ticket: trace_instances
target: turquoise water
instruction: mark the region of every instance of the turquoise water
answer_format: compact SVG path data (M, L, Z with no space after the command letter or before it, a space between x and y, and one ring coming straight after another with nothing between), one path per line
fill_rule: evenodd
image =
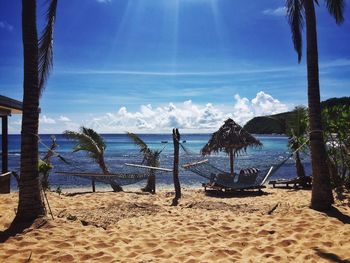
M73 142L68 140L61 135L55 135L59 146L56 150L73 165L68 165L56 158L53 158L54 169L50 176L50 183L53 190L60 186L62 189L69 188L73 188L90 187L90 181L79 178L59 175L54 172L59 171L76 171L99 172L99 167L93 162L82 152L72 153ZM287 137L281 136L257 136L263 144L262 149L248 149L247 152L237 157L235 161L235 170L252 167L256 167L260 169L268 168L272 164L277 163L282 159L288 155L289 151L287 147ZM105 158L106 162L111 172L120 170L125 163L140 163L142 160L138 147L133 144L125 134L103 134L107 147ZM139 136L153 149L163 149L161 157L161 167L172 168L173 158L173 148L171 135L159 134L145 134ZM186 141L183 145L191 151L191 156L180 150L180 165L190 161L203 159L199 154L200 150L211 136L208 134L182 134L181 141ZM9 166L10 170L19 171L20 143L20 135L9 135ZM188 171L180 170L180 182L184 188L199 187L205 179ZM296 176L296 173L293 160L289 160L271 179L278 178L291 178ZM229 170L229 162L228 157L224 154L217 154L209 157L210 162L216 166L227 171ZM172 185L172 173L157 175L157 187L168 187ZM311 173L310 161L308 156L304 154L303 159L307 174ZM40 135L42 143L49 146L51 141L49 135ZM13 190L17 190L17 183L13 178L10 185ZM40 144L40 154L44 155L46 150L44 145ZM146 181L141 181L136 187L144 185ZM169 143L161 143L165 141Z

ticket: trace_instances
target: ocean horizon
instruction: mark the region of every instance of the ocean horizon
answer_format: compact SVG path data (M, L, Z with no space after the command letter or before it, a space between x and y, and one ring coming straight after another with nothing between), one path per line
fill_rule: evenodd
M53 191L59 187L63 190L72 189L91 188L91 183L89 180L72 176L66 176L58 174L57 171L84 172L100 172L98 165L95 163L83 152L72 153L74 142L66 138L61 134L40 134L39 151L41 157L45 155L47 149L51 144L51 135L55 136L58 147L55 151L66 159L70 164L65 163L57 157L52 158L53 168L49 178L50 186ZM235 170L254 167L263 170L274 164L278 163L289 155L290 151L287 146L288 138L283 135L255 135L263 143L263 147L259 148L248 148L246 152L242 152L235 160ZM104 133L101 134L105 141L107 146L105 154L105 161L111 173L116 173L122 170L125 163L131 163L140 164L142 161L142 157L137 146L128 138L126 134L114 134ZM206 157L200 156L200 150L207 142L212 134L205 134L183 133L181 136L181 142L190 153L183 151L180 146L180 166L194 160L209 159L210 163L225 171L229 171L229 157L224 153L217 154ZM173 163L173 146L171 134L147 134L137 133L141 138L152 149L162 150L160 161L160 166L164 168L168 168L172 169ZM20 134L9 134L9 170L19 172L20 156ZM206 179L193 173L180 168L179 178L182 187L189 188L195 188L200 187L202 182L206 182ZM286 179L295 177L296 175L294 160L290 158L270 179L282 178ZM171 187L173 183L172 173L157 174L157 188L166 188ZM307 154L302 154L302 159L307 175L311 175L311 168L310 159ZM12 177L11 182L11 190L15 191L18 189L16 180ZM146 181L145 180L129 186L133 188L139 188L145 185ZM97 189L110 189L109 185L97 183Z

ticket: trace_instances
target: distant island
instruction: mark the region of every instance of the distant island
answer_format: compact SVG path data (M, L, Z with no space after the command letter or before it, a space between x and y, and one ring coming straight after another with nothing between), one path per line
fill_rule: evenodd
M286 130L286 124L293 114L294 112L291 111L272 115L255 117L246 123L243 128L250 133L259 134L284 134ZM326 108L330 108L335 106L342 105L350 106L350 97L343 97L339 98L332 98L321 102L322 109Z

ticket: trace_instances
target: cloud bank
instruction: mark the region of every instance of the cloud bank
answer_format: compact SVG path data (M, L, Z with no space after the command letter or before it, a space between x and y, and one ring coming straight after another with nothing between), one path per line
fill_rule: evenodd
M268 115L288 111L288 106L264 92L260 90L253 99L242 97L238 94L234 95L234 101L232 105L215 105L211 103L203 104L197 104L190 100L185 101L181 103L169 103L166 105L154 107L150 104L145 105L141 105L137 111L131 111L122 105L116 112L111 112L91 117L86 117L77 121L70 116L60 116L56 118L42 115L40 119L40 132L51 133L61 132L67 129L76 130L82 125L92 128L101 133L122 133L129 131L139 133L156 133L169 132L172 128L177 127L183 132L199 133L212 132L222 125L223 121L230 116L237 122L243 125L252 118L256 116Z

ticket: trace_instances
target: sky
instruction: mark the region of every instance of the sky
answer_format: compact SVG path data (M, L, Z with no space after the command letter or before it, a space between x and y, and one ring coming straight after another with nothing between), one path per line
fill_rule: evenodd
M59 0L54 35L54 68L41 98L40 133L60 133L66 129L76 130L82 125L93 128L102 133L121 133L128 131L139 133L170 133L173 127L178 127L182 133L214 132L228 116L242 125L255 116L273 114L290 110L299 105L307 105L305 53L305 41L303 48L303 59L299 65L292 43L290 30L286 18L285 1L277 0L244 1L221 0ZM317 10L320 71L321 100L350 95L350 10L348 5L345 10L345 22L339 27L328 13L323 0ZM23 91L23 55L21 33L21 0L0 0L0 94L22 101ZM38 0L38 31L43 28L46 5L44 0ZM20 133L21 116L12 116L9 121L9 133Z

